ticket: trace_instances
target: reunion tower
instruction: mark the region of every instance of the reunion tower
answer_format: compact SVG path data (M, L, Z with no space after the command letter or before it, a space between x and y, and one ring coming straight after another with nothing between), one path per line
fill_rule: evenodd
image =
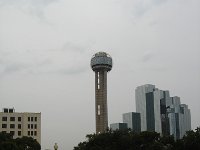
M112 59L109 54L108 54L104 52L98 52L92 57L91 62L91 67L92 69L95 73L95 106L96 124L96 133L101 133L106 131L108 127L108 118L107 99L107 72L109 72L112 68Z

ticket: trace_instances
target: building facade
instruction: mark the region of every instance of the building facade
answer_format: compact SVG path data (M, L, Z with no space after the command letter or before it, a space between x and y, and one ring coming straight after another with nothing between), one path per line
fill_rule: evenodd
M174 104L170 106L167 111L168 111L169 123L170 130L170 135L174 135L175 139L181 139L184 135L187 132L185 131L191 130L191 117L190 110L186 104Z
M141 132L141 120L140 113L132 112L128 112L130 113L125 113L121 116L123 116L123 123L127 123L127 127L131 129L136 132Z
M174 135L175 139L179 139L183 137L186 132L186 131L191 130L191 115L187 105L185 104L181 104L180 99L180 98L176 96L174 97L170 97L169 91L164 91L154 87L156 86L154 85L148 84L140 86L135 89L136 107L136 112L140 113L141 119L141 131L154 131L159 133L162 135Z
M140 86L136 88L135 92L136 104L136 112L141 114L141 131L154 131L160 133L162 133L161 121L160 112L160 100L162 95L161 91L154 87L156 86L154 85L147 84L147 85Z
M21 113L19 112L15 112L14 108L4 108L2 113L1 111L0 114L0 132L11 133L13 136L13 138L18 138L25 136L31 137L35 139L41 144L41 113L33 113L25 112Z
M110 124L110 129L113 130L124 130L128 129L127 124L128 123L112 123L114 124Z

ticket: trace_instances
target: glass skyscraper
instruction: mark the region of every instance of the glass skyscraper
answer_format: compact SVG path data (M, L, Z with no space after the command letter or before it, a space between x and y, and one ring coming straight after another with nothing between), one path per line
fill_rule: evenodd
M127 123L127 127L131 129L136 132L140 132L141 130L141 120L140 113L132 112L128 112L130 113L124 113L123 116L123 123Z
M184 135L186 131L191 130L191 117L190 110L186 104L180 104L180 99L177 103L177 101L171 105L169 107L167 110L169 120L170 134L170 135L174 135L175 139L181 139ZM179 99L174 99L177 100Z
M112 123L114 124L110 124L110 129L115 130L124 130L129 129L127 127L127 123Z
M136 112L139 113L140 113L141 119L141 131L154 131L160 133L162 133L161 124L160 107L161 91L154 87L156 86L154 85L147 84L142 86L137 87L135 92L136 100Z
M180 98L176 96L174 97L170 97L169 91L164 91L154 87L156 86L154 85L148 84L140 86L135 89L136 107L136 113L140 113L141 121L141 131L154 131L159 133L162 135L174 135L175 139L179 139L182 138L186 131L191 130L191 115L187 105L183 104L180 103Z

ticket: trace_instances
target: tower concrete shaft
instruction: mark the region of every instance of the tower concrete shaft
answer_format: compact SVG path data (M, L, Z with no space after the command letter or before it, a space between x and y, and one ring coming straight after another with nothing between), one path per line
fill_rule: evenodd
M101 133L106 131L108 127L108 118L107 101L107 71L105 70L98 70L100 71L95 71L95 103L96 121L96 133Z
M108 120L107 101L107 72L111 71L112 67L112 59L110 55L104 52L99 52L94 55L93 56L91 60L91 67L92 69L95 73L95 107L96 125L96 133L101 133L106 131L108 127Z

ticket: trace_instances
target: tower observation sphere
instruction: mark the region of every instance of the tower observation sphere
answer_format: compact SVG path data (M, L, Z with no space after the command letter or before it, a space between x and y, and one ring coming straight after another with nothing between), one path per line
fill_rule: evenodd
M95 73L95 107L96 125L96 133L101 133L106 131L108 127L108 118L107 99L107 72L111 71L112 67L112 59L110 55L104 52L99 52L95 54L94 54L91 60L91 67L92 69Z
M94 55L93 56L91 60L91 67L93 71L103 70L110 71L112 68L112 59L110 55L104 52L99 52Z

